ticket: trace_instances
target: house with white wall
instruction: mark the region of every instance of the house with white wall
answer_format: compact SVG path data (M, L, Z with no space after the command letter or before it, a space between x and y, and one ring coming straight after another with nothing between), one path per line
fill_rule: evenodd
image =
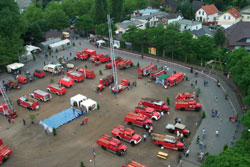
M129 28L129 26L136 26L136 27L141 29L145 29L145 24L147 23L142 21L136 20L126 20L120 23L117 23L116 26L117 27L116 34L121 33L122 33L126 32Z
M245 8L244 8L240 11L241 17L243 22L250 22L250 6Z
M219 12L215 5L213 4L209 5L202 6L199 10L196 11L195 15L195 19L196 21L205 22L215 22L217 20L218 16L218 12Z
M240 21L241 19L241 15L235 8L231 8L218 17L218 25L219 25L226 29L227 28Z
M198 30L202 28L202 23L200 22L190 20L182 19L183 20L179 20L175 22L180 24L180 30L181 32L185 31L189 31Z

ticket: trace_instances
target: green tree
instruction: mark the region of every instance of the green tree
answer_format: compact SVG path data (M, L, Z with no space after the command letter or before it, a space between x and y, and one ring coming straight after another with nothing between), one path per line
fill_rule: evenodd
M224 46L225 40L226 40L225 35L222 29L220 28L218 29L217 30L214 36L214 39L216 46L222 48Z
M75 13L77 12L76 7L76 2L71 0L66 0L62 1L61 5L63 10L68 17L71 18L73 18L78 15Z
M95 19L97 24L105 23L107 19L107 0L95 0Z
M125 15L133 13L133 11L137 9L136 5L136 1L134 0L124 0L123 7L123 13L124 17Z
M107 23L102 23L104 24L100 24L96 26L96 34L104 36L109 36L108 25ZM113 34L115 34L116 28L115 24L111 23L112 33Z
M30 5L24 10L23 15L28 22L30 24L31 24L41 19L43 19L43 13L42 9L37 7L35 3L33 3Z
M169 30L174 30L178 32L180 32L180 24L176 22L174 22L169 24L168 24L166 28Z
M151 4L152 8L156 8L159 9L162 4L162 1L160 0L152 0L150 4Z
M92 17L88 14L87 14L80 16L76 21L76 26L80 28L79 29L84 31L85 35L88 35L89 31L93 30L95 27L93 18L90 18Z
M93 16L94 18L95 8L95 4L94 2L96 1L92 0L75 0L74 2L75 8L74 6L75 10L75 16L81 16L86 14L90 14L92 18Z
M24 40L26 41L30 41L34 44L37 44L41 42L43 37L42 31L38 23L39 22L36 22L30 25L29 26L24 36Z
M149 5L149 0L136 0L136 9L144 9L148 7Z
M0 30L1 28L0 35L0 61L0 67L2 67L17 60L18 56L22 55L24 51L23 44L23 40L19 37L25 32L26 28L26 23L20 14L19 9L17 5L14 1L6 0L1 0L0 3Z
M112 0L112 11L111 16L115 18L115 21L120 21L123 7L123 0Z
M194 19L195 15L195 13L192 8L192 4L191 4L190 0L184 0L184 1L180 3L180 4L177 8L177 10L180 10L184 18L187 19L191 20Z

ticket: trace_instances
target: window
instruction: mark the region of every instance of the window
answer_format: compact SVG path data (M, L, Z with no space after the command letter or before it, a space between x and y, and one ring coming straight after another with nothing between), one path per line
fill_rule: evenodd
M198 16L196 20L200 21L199 20L199 18Z
M250 19L250 16L247 16L247 19Z
M198 26L196 26L196 29L198 29Z
M230 16L228 16L228 20L230 20Z
M204 15L204 12L202 12L202 15Z
M244 19L244 16L242 16L242 19Z
M226 19L226 16L224 16L224 19Z
M199 12L199 16L201 14L200 10Z

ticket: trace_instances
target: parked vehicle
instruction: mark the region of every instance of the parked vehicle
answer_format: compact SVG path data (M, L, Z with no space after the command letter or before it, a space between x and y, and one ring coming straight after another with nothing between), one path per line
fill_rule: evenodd
M109 136L105 134L103 135L97 140L97 144L102 147L103 150L107 150L113 153L115 153L119 156L120 156L124 155L127 150L128 147L126 145L122 144L120 140Z
M9 79L6 85L9 89L20 89L20 87L17 82L10 80Z
M146 167L146 166L139 163L135 161L131 161L127 164L129 165L124 166L123 164L122 167Z
M115 60L114 64L116 65L117 68L118 63L124 60L120 57L116 57ZM111 69L112 67L113 60L112 62L111 60L111 62L105 65L106 69Z
M50 93L37 89L38 90L34 90L30 95L31 97L44 102L49 101L52 97Z
M16 112L17 111L11 111L11 109L5 104L0 104L0 113L8 118L12 118L13 119L17 117L18 116Z
M174 133L178 131L179 131L180 135L181 133L185 136L183 137L188 137L190 135L190 131L189 130L185 128L185 125L178 123L174 124L176 125L171 124L167 124L166 127L166 128L170 133Z
M60 64L47 64L49 65L45 65L43 68L43 69L45 72L49 72L55 74L57 74L61 72L63 68L64 67Z
M38 70L36 69L33 74L33 76L40 78L44 78L45 76L45 72L40 70Z
M133 63L131 59L127 59L125 60L124 60L118 63L118 65L117 65L120 70L123 70L129 68L133 66Z
M164 101L159 100L151 98L142 98L140 102L137 104L140 105L147 106L155 109L156 111L165 113L168 112L169 108L165 103Z
M31 97L24 95L26 96L22 96L17 99L17 104L21 106L30 110L37 110L39 109L39 105L38 101L32 98L29 98Z
M169 86L173 86L184 80L184 74L180 72L175 74L174 74L167 78L166 80L166 84Z
M98 93L100 91L101 91L107 86L111 85L114 81L114 79L112 75L110 75L102 79L100 79L99 84L96 89Z
M88 57L89 58L94 55L96 55L96 51L91 49L85 48L87 49L82 50L82 54L86 54Z
M151 63L150 64L145 67L144 67L137 69L137 73L138 71L139 75L144 76L149 76L151 72L155 71L157 68L157 66L156 66Z
M91 55L90 57L90 61L94 62L99 61L100 57L103 57L104 55L104 53L98 53L95 55Z
M117 125L114 129L111 130L111 134L117 138L123 140L132 144L133 145L135 145L141 142L142 137L138 134L134 133L136 132L130 128L123 128L125 127L121 125Z
M94 79L96 76L93 70L86 68L79 68L78 71L79 72L83 74L84 75L86 75L86 78L89 79Z
M71 70L72 71L67 72L67 77L69 77L75 81L76 82L80 82L84 81L85 78L83 73Z
M162 66L162 68L158 68L157 70L151 72L150 77L152 80L156 80L156 77L160 76L162 74L166 74L166 68L165 70Z
M67 87L65 88L69 88L74 84L74 80L69 77L64 77L60 79L58 83L61 85Z
M48 85L47 91L48 90L50 92L55 94L59 96L64 95L66 92L66 88L62 86L57 85L59 84L54 84L55 83Z
M115 86L113 87L112 88L112 92L114 92L118 93L127 88L128 88L128 85L130 85L130 81L125 79L122 79L119 85L118 84L116 88Z
M159 112L156 112L156 110L154 108L141 106L136 106L138 107L135 107L134 111L135 113L139 113L146 116L151 119L154 120L159 120L161 116Z
M174 150L183 151L185 147L184 148L184 144L178 141L176 137L168 135L164 135L153 133L151 134L153 142L160 147L168 148Z
M128 112L126 116L124 117L124 121L130 125L132 124L136 126L145 128L147 130L151 128L153 131L153 127L152 120L150 119L148 119L148 117L144 115L140 114L132 113L133 112Z
M200 111L202 107L202 105L200 103L196 102L195 95L192 93L185 93L183 94L179 94L176 96L175 109L178 110L191 110Z
M4 145L2 140L0 137L0 164L1 164L7 161L8 159L12 154L12 150L10 148L9 149L7 145Z
M101 56L99 59L100 64L101 63L105 63L110 61L111 59L112 58L108 55L103 55L105 56Z
M16 78L19 83L25 84L29 82L27 78L24 76L18 75Z

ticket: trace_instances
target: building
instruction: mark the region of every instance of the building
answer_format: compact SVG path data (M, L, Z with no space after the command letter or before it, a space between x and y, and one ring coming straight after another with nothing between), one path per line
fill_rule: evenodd
M165 12L156 12L148 15L138 16L130 19L132 20L136 20L146 23L144 24L149 24L150 27L154 27L160 24L168 24L164 21L166 21L165 19L169 14Z
M139 20L126 20L121 23L117 23L116 25L117 29L116 33L118 34L119 33L123 33L129 29L129 26L136 26L136 27L141 29L145 29L145 24L147 23Z
M170 13L166 16L165 21L168 25L169 24L183 19L182 15L177 13Z
M243 22L241 21L231 26L227 29L226 28L225 33L227 38L227 42L228 48L232 50L237 48L242 47L249 51L250 51L250 22Z
M192 8L195 13L198 9L199 9L204 5L206 4L202 1L194 0L192 3Z
M242 21L246 22L250 22L250 7L245 7L247 8L243 8L240 12L242 20Z
M212 5L207 5L203 6L198 10L196 11L195 16L196 21L205 22L215 22L217 20L218 16L218 12L219 12L215 5L211 4Z
M56 30L50 30L44 34L43 37L45 41L51 40L57 38L62 38L62 33L60 31Z
M241 19L241 15L235 8L231 8L218 17L218 25L219 25L226 29L227 28L240 21Z
M161 10L157 9L148 8L146 9L137 10L133 12L133 16L140 16L149 15L160 11Z
M182 32L186 30L189 31L198 30L202 28L202 23L200 22L190 20L182 19L184 20L179 20L175 22L180 24L180 31Z
M197 38L203 35L206 35L210 37L214 36L215 32L215 30L211 29L207 26L202 26L202 28L198 30L194 30L190 32L192 33L194 38Z

